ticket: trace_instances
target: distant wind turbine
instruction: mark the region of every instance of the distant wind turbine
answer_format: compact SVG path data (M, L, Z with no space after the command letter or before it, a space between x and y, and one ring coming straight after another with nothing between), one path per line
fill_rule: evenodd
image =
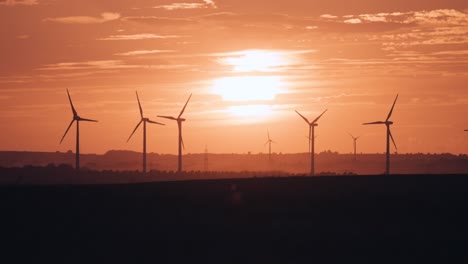
M269 146L269 161L271 161L271 143L278 143L274 141L270 138L269 131L267 131L267 133L268 139L264 145L268 144Z
M388 175L390 174L390 138L392 141L394 146L396 150L398 148L397 147L393 137L391 133L390 127L393 123L393 121L389 121L389 120L391 116L396 102L398 98L398 93L397 95L392 106L388 115L385 121L378 121L366 123L363 123L363 125L367 125L382 124L386 125L387 130L386 139L386 170L385 174Z
M315 140L314 131L315 126L318 126L317 122L320 118L327 110L327 109L315 119L311 122L305 117L296 110L295 110L297 114L305 120L305 121L309 126L309 145L311 157L311 176L314 176L315 169L314 158L314 144Z
M131 134L127 140L127 143L133 135L141 124L142 122L143 124L143 166L142 171L144 177L146 174L146 124L147 122L153 124L164 125L164 124L150 120L149 118L145 118L143 114L143 110L139 99L138 93L136 91L136 95L138 103L141 118L139 122L136 126Z
M159 117L177 121L179 135L178 140L178 172L180 173L182 170L182 147L184 147L184 144L182 136L182 122L186 121L186 119L181 117L184 112L187 105L192 95L191 93L190 95L184 106L181 111L178 117L177 118L170 116L157 116Z
M99 122L96 120L82 118L78 115L76 110L75 109L70 95L68 90L67 88L67 93L73 115L73 118L71 122L65 132L60 142L60 144L61 144L70 128L71 128L72 124L76 121L76 155L75 168L78 172L79 171L80 165L79 142L79 122L81 121L94 122Z
M356 160L356 155L357 141L360 137L361 136L355 137L350 133L348 133L352 138L353 139L354 155L354 160Z
M310 143L311 139L310 134L309 136L305 136L306 140L307 138L309 142L308 150L308 153L310 153ZM317 139L318 137L318 135L316 135L315 134L314 139Z

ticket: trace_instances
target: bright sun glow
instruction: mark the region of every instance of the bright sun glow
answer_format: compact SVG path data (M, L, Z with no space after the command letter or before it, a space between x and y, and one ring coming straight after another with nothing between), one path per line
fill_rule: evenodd
M220 60L224 64L233 66L233 70L236 72L268 72L275 71L277 67L287 64L287 60L283 54L277 51L254 50L241 51L243 52L234 53L235 56L224 58Z
M271 114L273 110L271 106L267 105L241 105L239 106L230 106L227 110L228 113L238 116L243 117L254 117L258 118L267 116Z
M222 96L223 100L228 101L247 101L270 100L275 99L276 95L282 91L283 84L280 77L276 76L241 76L237 77L227 77L214 80L212 91L215 94Z

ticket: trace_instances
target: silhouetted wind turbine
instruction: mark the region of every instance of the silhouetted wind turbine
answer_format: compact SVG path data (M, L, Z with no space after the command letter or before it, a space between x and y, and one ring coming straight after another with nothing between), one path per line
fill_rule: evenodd
M139 98L138 94L136 91L136 95L138 103L141 119L134 129L133 131L127 140L127 143L133 135L141 124L142 122L143 124L143 166L142 171L144 177L146 174L146 124L147 122L153 124L164 125L164 124L150 120L149 118L144 118L142 107Z
M177 118L170 116L157 116L159 117L177 121L178 129L179 133L178 144L178 172L180 173L182 170L182 147L184 147L184 144L182 136L182 122L186 121L186 119L181 117L184 112L187 105L192 95L191 93L190 95L184 106L181 111L178 117Z
M310 143L311 139L310 134L309 136L305 136L306 140L307 138L309 142L308 150L308 153L310 153ZM314 139L317 139L318 137L318 135L316 135L315 134Z
M315 126L318 126L318 124L316 123L320 118L327 110L327 109L315 119L311 122L305 117L296 110L295 110L297 114L305 120L305 121L309 126L309 139L310 139L309 143L311 158L311 176L314 176L315 169L314 158L314 140L315 142L314 130Z
M391 138L396 150L398 148L397 147L393 137L391 133L390 127L393 123L393 122L389 120L391 116L396 102L398 98L398 93L397 95L392 106L388 115L385 121L378 121L366 123L363 123L363 125L367 125L382 124L386 125L387 130L386 139L386 175L390 175L390 144L389 142Z
M73 118L71 122L65 132L60 142L60 144L61 144L70 128L75 120L76 122L76 156L75 167L77 171L78 171L80 167L79 140L79 122L81 121L94 122L99 122L96 120L81 118L77 113L77 112L74 107L68 90L67 88L67 93L73 115Z
M270 138L269 131L267 131L267 133L268 139L264 145L269 144L269 161L271 161L271 143L278 143L274 141Z
M354 155L354 160L356 160L356 153L357 141L360 137L361 136L355 137L350 133L348 133L352 138L353 139Z

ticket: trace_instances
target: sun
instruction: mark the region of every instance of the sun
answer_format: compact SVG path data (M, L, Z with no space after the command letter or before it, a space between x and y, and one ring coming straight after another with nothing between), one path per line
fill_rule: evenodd
M274 100L277 94L283 92L283 82L279 76L238 76L234 77L226 77L213 80L212 93L219 95L226 101L255 101Z
M235 52L229 57L223 58L219 61L223 64L232 66L234 72L269 72L278 71L278 67L288 64L287 60L284 55L280 52L276 51L262 50L244 50L246 51Z

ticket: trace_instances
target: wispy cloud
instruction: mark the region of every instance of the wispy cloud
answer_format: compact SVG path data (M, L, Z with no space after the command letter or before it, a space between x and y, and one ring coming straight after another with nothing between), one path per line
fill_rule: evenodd
M176 51L174 50L134 50L136 51L132 51L121 53L117 53L114 55L125 56L131 56L146 55L151 54L168 53L172 53Z
M99 60L95 61L71 62L65 62L45 65L38 70L72 70L93 69L119 69L138 68L138 65L125 65L122 61L118 60Z
M435 10L429 10L405 12L379 13L369 14L347 15L342 17L346 19L341 22L350 23L347 21L358 19L363 23L382 22L392 23L411 24L439 26L447 25L458 26L464 26L468 24L468 10L440 9ZM327 15L322 15L321 18L336 19L334 20L340 23L341 19L335 16Z
M105 12L106 13L102 13L100 17L82 16L70 16L66 17L48 18L44 19L44 21L48 21L53 22L68 24L96 24L103 23L119 19L121 15L117 13Z
M12 6L19 5L36 5L40 3L36 0L0 0L0 5Z
M350 19L344 20L344 23L351 24L358 24L362 23L362 20L358 18L354 18Z
M65 77L80 77L98 73L108 73L113 70L125 70L138 69L161 70L175 70L192 69L197 65L181 64L127 64L121 60L98 60L94 61L70 62L63 62L51 64L46 64L37 70L44 71L52 72L67 71L83 71L80 73L64 73L49 75L37 75L36 77L46 78Z
M333 19L337 18L337 16L329 14L323 14L319 17L321 18L328 19Z
M217 8L217 7L214 1L210 0L204 0L200 3L173 3L171 4L154 6L153 8L159 9L163 9L172 11L173 10L188 9L192 9L211 8Z
M140 34L120 35L112 35L108 37L98 39L101 40L135 40L154 39L161 39L178 38L182 36L172 35L161 35L149 33L142 33L144 34Z

